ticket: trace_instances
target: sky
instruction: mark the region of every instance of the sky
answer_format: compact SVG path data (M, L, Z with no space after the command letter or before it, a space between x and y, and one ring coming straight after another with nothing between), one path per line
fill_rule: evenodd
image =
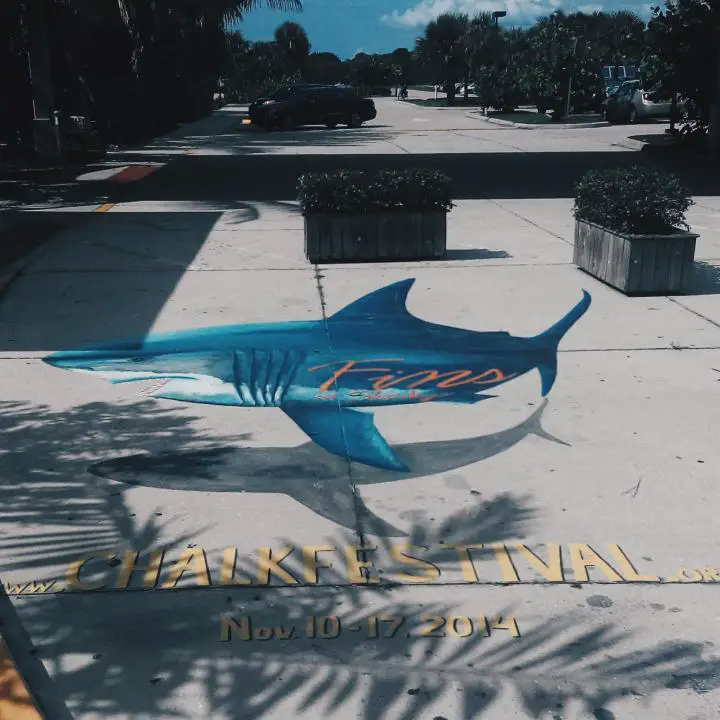
M333 52L342 59L350 58L358 52L375 53L388 53L399 47L413 48L416 39L427 23L442 13L455 11L472 15L483 11L506 10L507 16L499 21L505 25L522 27L533 24L537 17L549 14L555 10L592 12L596 11L631 10L645 20L649 19L652 6L664 2L651 3L635 0L620 2L613 0L302 0L302 12L291 13L268 9L261 7L250 12L238 27L246 39L251 41L270 40L276 27L286 21L293 21L303 26L310 40L312 52Z

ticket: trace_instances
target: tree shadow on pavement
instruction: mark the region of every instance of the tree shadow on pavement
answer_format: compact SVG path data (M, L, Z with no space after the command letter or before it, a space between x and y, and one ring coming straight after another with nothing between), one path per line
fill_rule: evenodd
M471 584L453 587L451 602L440 598L438 588L400 585L352 585L342 563L319 567L316 585L301 557L287 569L310 585L256 582L254 588L237 584L195 589L193 582L168 591L136 588L142 577L128 591L71 592L15 598L15 609L55 684L55 690L75 716L246 719L265 717L332 717L336 711L367 720L410 719L431 708L436 716L475 718L501 700L504 689L512 688L529 717L538 719L573 702L581 702L590 713L630 694L647 698L667 688L705 691L719 687L720 662L705 657L703 644L677 641L643 647L632 632L578 613L553 613L515 637L505 629L474 633L469 637L426 637L419 632L431 616L463 615L459 592L482 592ZM218 446L219 439L193 429L194 416L181 418L154 403L138 402L124 407L93 402L63 410L10 402L0 407L0 429L8 441L2 458L3 572L72 562L89 550L177 550L189 546L202 530L191 522L174 531L158 521L136 522L122 486L105 480L92 484L80 469L109 448L128 453L171 446L190 452ZM501 543L523 536L536 515L528 500L509 493L486 501L480 511L455 512L434 534L419 517L406 534L408 544L430 548L423 558L444 568L448 544ZM250 616L255 627L294 629L290 640L245 641L231 624L228 642L221 641L222 623L230 617L238 623ZM335 640L323 639L323 626L308 638L308 617L336 617L344 630ZM353 532L339 530L315 548L358 546ZM245 554L237 559L234 578L259 577L257 562ZM514 615L505 594L491 615ZM286 536L277 544L299 549L305 541ZM390 552L392 540L373 538L379 551ZM376 618L397 618L379 622L378 638L369 637ZM218 585L217 566L211 570L212 585ZM541 592L575 592L562 586ZM224 439L224 443L242 442L247 436Z
M692 278L692 284L691 288L685 295L715 295L720 294L720 264L714 264L708 260L700 261L696 260L694 264Z
M200 136L189 136L181 139L155 143L151 147L123 150L112 154L113 158L134 162L146 161L159 162L166 162L188 150L190 155L229 156L235 157L239 156L280 153L296 147L328 148L333 150L347 146L371 146L376 143L391 142L402 132L393 130L389 126L372 123L359 128L350 128L340 127L333 129L313 127L302 127L292 131L272 131L268 132L252 127L241 127L234 131L212 136L212 145L207 145L208 137Z
M370 145L365 153L326 152L247 154L240 158L232 154L192 155L158 171L137 185L145 200L160 202L241 198L246 201L292 201L297 199L297 180L305 172L328 172L346 169L376 170L380 168L396 169L431 168L451 177L453 199L542 199L574 197L576 183L585 172L594 169L653 165L675 171L694 195L720 195L720 179L712 167L679 158L661 157L635 152L563 152L397 153L379 152ZM202 184L195 180L203 177Z
M113 550L120 546L143 549L155 546L162 539L173 547L187 544L195 533L186 526L171 542L166 539L173 533L159 511L141 526L126 501L127 486L102 480L97 482L84 472L87 460L112 448L117 452L155 449L168 445L199 451L218 444L219 438L198 432L193 426L197 417L177 414L154 401L144 399L129 404L94 402L81 404L65 409L54 409L46 405L7 401L0 402L0 432L6 441L0 456L0 534L3 538L0 550L0 572L8 582L13 572L51 566L66 566L90 550ZM248 440L247 433L224 439L228 443Z
M468 637L424 637L419 629L429 627L429 617L464 616L460 602L439 601L433 589L342 586L343 575L323 568L324 584L313 587L70 594L40 597L17 602L18 612L42 659L50 667L56 687L76 717L99 713L104 717L153 717L234 719L335 717L335 713L370 720L409 720L421 716L475 718L487 711L510 689L529 718L557 717L569 703L580 703L597 718L607 705L631 695L648 701L657 691L688 688L699 694L720 687L720 660L706 657L703 644L675 640L644 647L632 632L609 621L590 621L581 613L550 613L516 638L507 631L476 632ZM253 629L274 628L266 641L242 639L243 618L249 618ZM492 609L505 620L514 613L508 605ZM308 637L308 618L317 618L316 637ZM223 620L234 620L223 643ZM328 541L338 546L349 541L345 536ZM340 634L329 640L336 621ZM379 626L376 638L371 635L376 621Z
M196 260L211 233L219 229L220 218L232 230L250 226L269 209L278 209L289 222L295 222L296 208L282 203L266 203L262 206L228 199L194 203L182 210L162 209L146 212L133 210L101 213L39 212L41 229L49 230L38 237L25 220L16 228L17 247L8 242L4 250L9 261L19 259L31 240L41 253L4 286L0 296L0 351L47 351L67 349L121 337L143 337L148 333L188 269Z

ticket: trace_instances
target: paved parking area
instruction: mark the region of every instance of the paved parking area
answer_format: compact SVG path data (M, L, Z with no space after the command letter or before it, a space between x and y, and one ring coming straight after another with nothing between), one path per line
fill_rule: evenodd
M334 718L449 720L523 718L579 720L712 718L719 704L717 521L720 505L716 489L720 324L720 193L711 172L680 166L697 195L689 220L699 234L697 290L684 297L627 298L579 271L572 263L572 182L584 168L651 161L621 144L634 127L517 130L489 124L460 110L427 109L381 98L377 120L356 131L301 130L290 134L248 132L233 109L121 160L157 168L53 239L5 289L0 302L0 387L3 431L0 577L60 699L75 719ZM201 402L226 392L217 384L163 386L155 378L117 384L41 361L50 354L108 341L229 324L263 324L192 369L220 368L231 352L236 381L251 392L281 389L284 367L300 368L297 352L387 369L410 331L439 340L432 353L457 351L457 365L498 336L450 342L458 328L472 332L507 331L522 344L567 316L585 292L592 297L558 344L556 383L543 399L537 368L493 389L488 401L372 406L373 423L315 406L294 417L270 402L242 407ZM446 170L456 182L457 205L448 218L449 258L440 262L311 266L303 256L303 220L293 196L297 173L309 168L420 163ZM104 370L117 372L124 351L120 346ZM440 380L418 360L422 380ZM338 313L379 290L357 310Z

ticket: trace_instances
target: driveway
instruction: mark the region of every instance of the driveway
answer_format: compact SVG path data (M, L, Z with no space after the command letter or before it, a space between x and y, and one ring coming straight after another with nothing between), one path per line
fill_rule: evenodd
M626 298L573 266L572 184L588 168L657 161L619 145L627 127L523 130L492 125L461 110L429 109L380 98L377 119L358 130L303 130L287 134L249 131L234 108L116 160L129 170L123 188L43 247L0 297L0 385L5 451L1 456L0 573L13 604L0 606L0 619L28 633L10 648L18 658L40 657L52 683L42 697L77 720L356 718L367 720L710 718L720 702L716 596L720 587L716 488L720 322L720 193L711 172L685 163L676 167L697 193L690 220L698 233L699 284L690 297ZM341 358L346 371L363 368L340 348L370 343L381 368L393 363L394 337L415 318L451 329L429 333L444 351L470 352L455 331L507 331L522 342L552 327L574 308L578 317L557 348L557 379L545 399L536 368L493 390L487 402L373 406L374 430L355 415L332 418L332 405L293 416L268 400L300 353ZM453 177L457 205L448 216L448 259L436 262L309 266L294 185L303 170L339 167L437 167ZM154 378L118 384L41 361L51 353L161 332L250 323L265 325L204 361L237 386L264 393L252 408L201 402L226 392L217 385L166 385ZM338 317L352 302L389 286L393 288ZM378 455L400 459L403 469L384 467ZM25 676L31 688L42 680L30 665ZM497 334L477 340L495 348Z

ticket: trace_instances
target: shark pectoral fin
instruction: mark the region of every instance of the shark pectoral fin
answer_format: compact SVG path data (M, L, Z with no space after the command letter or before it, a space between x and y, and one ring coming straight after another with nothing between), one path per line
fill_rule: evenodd
M547 396L551 390L556 380L557 372L557 356L554 354L546 360L539 363L537 367L541 378L541 391L543 397Z
M409 471L408 467L400 460L374 425L373 414L349 409L341 409L348 457L352 460L383 469L402 471Z
M377 468L400 471L409 471L408 467L399 460L388 444L375 427L372 414L333 406L310 406L288 405L283 407L284 412L319 446L336 455Z

